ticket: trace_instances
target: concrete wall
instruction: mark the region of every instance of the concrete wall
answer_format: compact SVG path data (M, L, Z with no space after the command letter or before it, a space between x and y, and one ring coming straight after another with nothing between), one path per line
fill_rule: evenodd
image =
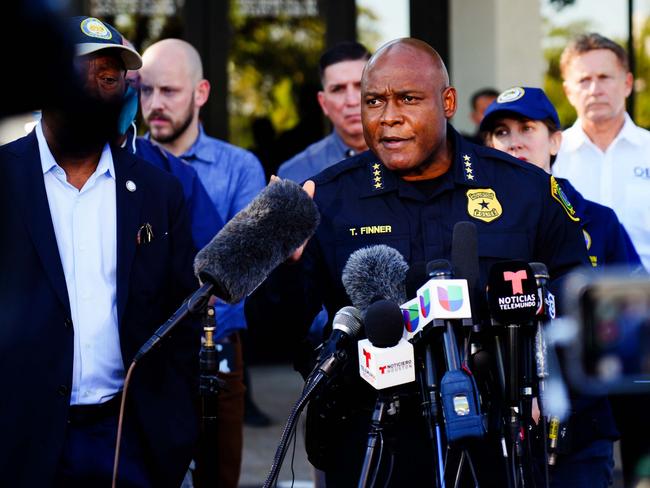
M541 43L542 39L542 23L539 0L450 0L451 7L450 18L451 53L450 57L451 71L451 81L458 91L458 111L452 122L456 128L464 132L473 133L474 128L469 117L470 110L469 101L473 92L484 87L493 87L500 91L515 85L541 86L545 69Z

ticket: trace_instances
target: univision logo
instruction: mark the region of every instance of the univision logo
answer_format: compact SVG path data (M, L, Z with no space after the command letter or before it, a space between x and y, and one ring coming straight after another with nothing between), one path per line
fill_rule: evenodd
M437 286L438 303L446 310L452 312L458 311L463 306L463 290L461 286L449 285L446 287Z
M419 317L418 308L415 304L403 309L402 310L403 317L405 329L409 332L413 332L417 329L419 322Z
M430 294L428 288L419 296L420 308L420 312L423 318L427 318L430 312L431 306L430 298Z

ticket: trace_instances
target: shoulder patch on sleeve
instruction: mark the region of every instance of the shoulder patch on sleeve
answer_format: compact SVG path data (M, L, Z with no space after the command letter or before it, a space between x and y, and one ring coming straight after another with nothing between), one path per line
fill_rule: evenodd
M551 196L560 204L567 214L572 221L578 222L581 220L577 217L575 209L566 196L566 195L559 184L553 176L550 176Z

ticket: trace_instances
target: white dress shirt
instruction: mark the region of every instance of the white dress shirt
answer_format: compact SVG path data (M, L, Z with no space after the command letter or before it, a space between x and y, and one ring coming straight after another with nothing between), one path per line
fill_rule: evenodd
M568 179L571 183L585 198L612 208L626 229L646 269L650 270L650 133L634 124L629 116L625 113L625 122L620 132L604 152L593 143L583 130L581 120L577 120L573 126L563 132L563 141L556 161L552 169L554 175Z
M65 172L56 162L48 146L40 122L35 128L39 149L47 198L66 283L74 329L74 350L71 404L99 404L109 399L122 389L124 377L124 367L121 354L117 319L116 284L117 251L116 234L116 201L115 172L111 151L108 144L104 147L97 168L80 190L68 183Z

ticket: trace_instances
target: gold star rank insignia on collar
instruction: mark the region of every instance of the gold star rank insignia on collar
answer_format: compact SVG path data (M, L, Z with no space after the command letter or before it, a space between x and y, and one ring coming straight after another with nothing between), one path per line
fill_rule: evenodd
M468 181L474 181L475 176L474 178L472 163L471 158L469 155L465 154L461 157L463 157L464 167L464 172L465 180Z
M469 216L478 220L488 223L496 219L501 216L503 211L500 203L497 198L495 191L490 188L483 189L474 189L468 190L466 194L468 201L467 211Z
M371 176L372 186L373 190L378 190L383 189L384 185L383 184L383 178L381 166L378 162L371 165L372 170L371 171Z

